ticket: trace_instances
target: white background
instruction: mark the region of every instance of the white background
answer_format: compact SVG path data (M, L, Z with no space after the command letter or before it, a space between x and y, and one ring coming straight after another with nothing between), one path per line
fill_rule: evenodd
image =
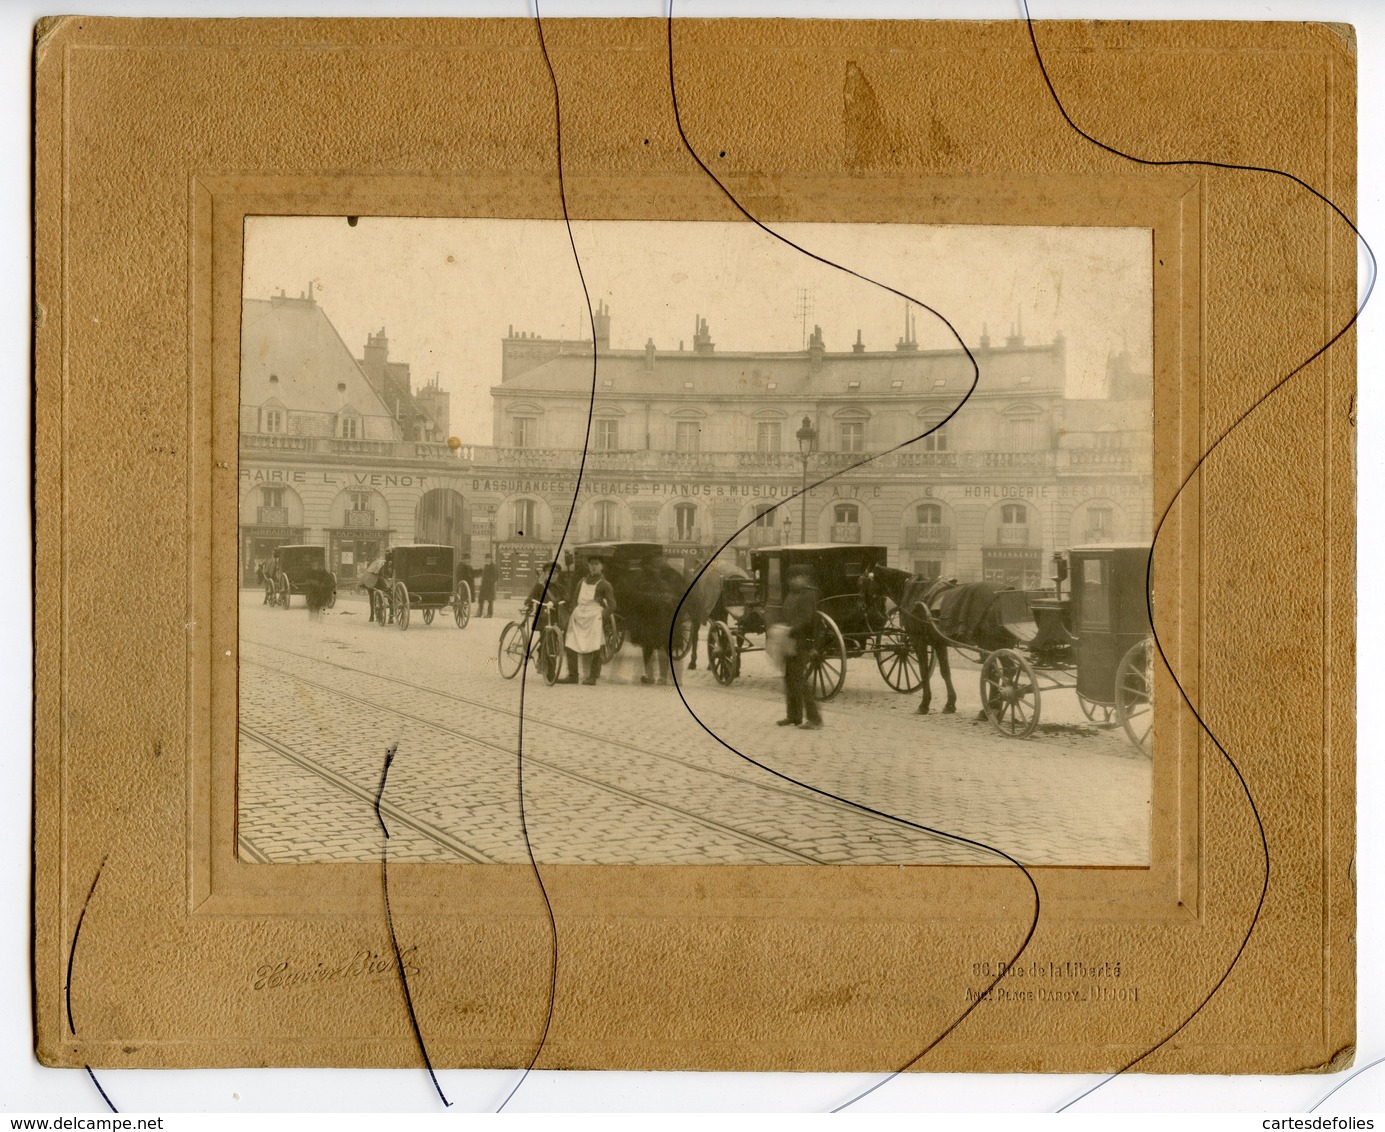
M25 535L29 522L30 449L27 344L30 339L30 80L32 23L42 15L70 12L127 16L524 16L533 10L513 0L471 4L398 0L394 3L296 0L103 2L59 8L15 0L0 7L5 97L0 98L0 141L11 159L0 166L8 267L0 278L0 306L14 358L0 408L0 452L7 464L0 491L12 567L0 661L0 693L12 741L0 767L0 908L0 1112L105 1112L84 1072L42 1070L32 1058L29 960L30 775L28 752L30 673ZM1381 317L1382 294L1360 325L1360 633L1359 686L1365 707L1358 756L1360 892L1358 1066L1385 1055L1385 925L1379 912L1385 888L1385 841L1376 812L1385 793L1381 742L1373 709L1385 670L1378 642L1382 621L1377 579L1381 549L1378 494L1385 454L1380 427ZM123 1112L434 1112L439 1105L423 1072L231 1071L101 1072L101 1081ZM1381 214L1382 122L1385 117L1385 4L1378 0L1033 0L1035 18L1319 20L1354 23L1359 43L1360 167L1358 213L1363 234L1385 252L1385 217ZM524 1084L510 1111L658 1111L804 1113L826 1109L852 1095L867 1078L735 1075L537 1074ZM1200 1078L1130 1075L1108 1085L1077 1107L1087 1112L1302 1113L1342 1077ZM1052 1076L998 1078L917 1074L892 1082L860 1107L879 1111L1036 1113L1055 1110L1096 1079ZM691 1L676 8L680 15L1017 19L1018 0L937 0L927 3L752 0L748 3ZM456 1115L492 1109L514 1081L514 1074L448 1072L441 1075ZM1385 1111L1384 1065L1343 1088L1319 1112ZM544 17L579 15L660 16L664 9L650 1L554 3L544 5ZM1267 712L1278 695L1292 695L1296 675L1267 672ZM1215 1120L1216 1127L1262 1127L1259 1117ZM1046 1123L1005 1116L983 1126Z

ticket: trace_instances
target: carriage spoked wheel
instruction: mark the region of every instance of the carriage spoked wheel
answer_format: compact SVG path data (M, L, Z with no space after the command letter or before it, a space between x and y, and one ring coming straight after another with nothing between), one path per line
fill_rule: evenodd
M425 625L431 625L433 622L435 614L434 610L430 608L427 608L422 611L423 620Z
M332 587L331 592L325 607L329 609L334 607L336 603L337 593L337 579L335 573L330 573L331 583Z
M844 683L847 658L845 642L837 624L828 614L818 610L815 632L806 649L805 658L806 674L817 700L824 701L832 699L841 689Z
M885 627L877 635L875 657L879 669L883 678L890 687L899 692L908 694L918 691L922 684L919 662L901 625L898 610L890 611ZM933 656L930 650L930 668Z
M980 683L982 704L987 717L1000 732L1008 737L1023 738L1031 734L1038 724L1040 711L1040 691L1033 669L1022 655L1010 649L1002 649L986 656L981 668Z
M471 614L470 590L463 584L458 589L453 598L453 609L454 619L458 628L465 628L469 622Z
M693 625L691 616L685 613L679 616L675 623L670 654L673 660L680 660L687 656L692 647Z
M547 626L542 631L537 652L540 673L547 685L552 686L558 681L563 655L563 645L560 631L554 626Z
M511 679L515 677L527 659L528 639L521 622L513 621L506 625L500 636L497 659L498 670L504 679Z
M625 641L625 632L623 622L618 614L610 614L604 621L603 626L604 634L602 647L600 651L603 664L610 662L612 658L618 654Z
M1115 688L1116 698L1115 713L1131 742L1145 754L1151 754L1152 740L1154 673L1154 651L1152 641L1148 638L1133 646L1122 659L1117 671Z
M735 680L738 664L738 647L726 625L718 620L709 623L706 646L707 664L718 684L729 685Z
M291 594L290 583L286 573L281 572L278 579L277 586L280 608L289 609Z
M409 626L411 611L409 593L406 584L402 582L396 582L393 593L393 610L396 627L401 631L406 631Z
M1104 727L1113 726L1113 719L1116 713L1115 704L1105 704L1090 700L1078 693L1077 697L1084 716L1090 721Z

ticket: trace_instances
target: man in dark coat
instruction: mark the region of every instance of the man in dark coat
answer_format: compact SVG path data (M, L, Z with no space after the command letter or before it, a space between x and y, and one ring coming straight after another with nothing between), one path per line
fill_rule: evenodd
M781 726L798 726L803 729L820 729L822 721L806 666L806 653L812 641L816 623L818 592L809 571L799 568L788 579L788 591L781 610L793 647L792 654L785 657L785 671L786 717L777 722Z
M493 560L493 556L488 554L482 569L478 605L478 615L486 617L492 617L498 577L498 570Z

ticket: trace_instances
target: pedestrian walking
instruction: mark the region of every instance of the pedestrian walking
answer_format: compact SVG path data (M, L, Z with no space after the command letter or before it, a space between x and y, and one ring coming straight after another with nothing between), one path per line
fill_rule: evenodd
M493 560L493 555L487 554L481 573L480 588L478 606L478 615L488 618L492 617L498 576L498 570Z
M786 650L784 675L786 702L786 716L777 723L781 726L797 726L803 729L820 729L823 723L806 667L806 654L812 642L817 620L818 593L809 570L799 568L789 576L787 593L782 608L782 619L788 631L788 646Z
M604 618L616 612L615 595L610 583L603 577L604 565L601 559L593 557L586 561L586 576L576 581L569 602L570 610L565 640L568 674L562 682L577 684L580 670L579 656L587 657L588 676L581 683L595 685L602 667L601 649L604 643Z

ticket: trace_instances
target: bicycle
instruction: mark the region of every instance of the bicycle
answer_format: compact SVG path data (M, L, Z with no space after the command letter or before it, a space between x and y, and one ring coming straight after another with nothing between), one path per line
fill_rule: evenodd
M531 615L532 603L526 602L522 620L508 622L500 635L498 651L498 668L503 678L511 679L515 677L528 659L533 659L541 676L549 686L557 682L564 653L562 636L557 624L556 608L560 603L548 601L543 603L536 622Z

